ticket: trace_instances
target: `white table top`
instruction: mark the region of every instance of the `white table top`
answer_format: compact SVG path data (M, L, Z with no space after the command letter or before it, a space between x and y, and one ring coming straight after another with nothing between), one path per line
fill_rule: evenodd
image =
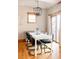
M35 40L46 39L51 39L53 37L51 35L43 34L43 33L36 35L38 34L30 33L31 34L34 39L35 37Z

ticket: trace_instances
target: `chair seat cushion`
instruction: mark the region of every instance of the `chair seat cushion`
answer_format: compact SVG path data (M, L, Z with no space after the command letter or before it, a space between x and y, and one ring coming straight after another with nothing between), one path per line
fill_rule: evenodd
M50 43L52 42L48 39L41 39L40 41L44 43Z

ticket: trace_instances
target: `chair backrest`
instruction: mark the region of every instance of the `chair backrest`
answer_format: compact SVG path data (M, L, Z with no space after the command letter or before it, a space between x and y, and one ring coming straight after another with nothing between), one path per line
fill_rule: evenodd
M26 37L29 41L31 37L29 33L27 31L26 33Z
M27 32L26 33L26 37L28 41L32 43L32 45L35 45L35 41L33 37Z

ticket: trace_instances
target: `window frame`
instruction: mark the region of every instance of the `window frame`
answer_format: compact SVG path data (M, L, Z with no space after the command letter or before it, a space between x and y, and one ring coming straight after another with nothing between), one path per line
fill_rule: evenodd
M36 14L33 12L28 12L27 15L27 23L36 23L37 22L36 19ZM35 22L29 22L29 15L35 15Z

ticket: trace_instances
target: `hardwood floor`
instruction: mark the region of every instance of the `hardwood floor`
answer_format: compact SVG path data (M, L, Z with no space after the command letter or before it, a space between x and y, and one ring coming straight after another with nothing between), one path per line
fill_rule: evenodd
M35 57L34 56L30 56L28 53L27 47L26 46L26 42L22 41L19 41L18 44L18 59L35 59Z
M24 41L18 41L18 59L54 59L52 55L53 54L48 54L38 55L37 57L33 56L30 56L28 53L27 47L26 46L26 42ZM59 59L60 59L60 49L58 55L59 53L58 58Z

